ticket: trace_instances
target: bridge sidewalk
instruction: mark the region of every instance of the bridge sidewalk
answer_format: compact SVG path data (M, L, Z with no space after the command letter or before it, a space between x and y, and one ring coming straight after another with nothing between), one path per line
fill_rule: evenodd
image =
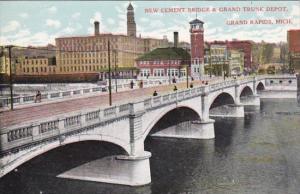
M91 96L85 96L82 98L62 100L63 101L55 101L35 104L35 106L30 106L18 107L13 110L7 110L0 113L0 129L17 124L24 122L31 121L36 121L52 116L64 114L69 112L78 111L84 109L100 107L109 107L109 98L107 93L103 95ZM116 93L112 93L112 101L113 105L132 102L132 101L143 98L151 97L155 89L159 95L168 93L173 92L174 83L171 85L164 85L146 88L129 90ZM186 88L186 83L177 83L176 85L179 90ZM201 85L201 81L194 81L193 84L195 87Z

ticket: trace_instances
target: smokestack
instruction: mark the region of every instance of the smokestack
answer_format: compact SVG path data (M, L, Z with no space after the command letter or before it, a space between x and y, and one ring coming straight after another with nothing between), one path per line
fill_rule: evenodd
M94 33L95 37L97 34L98 36L100 32L99 25L100 27L100 23L97 21L95 21L94 24Z
M177 48L178 44L178 32L174 32L174 47Z

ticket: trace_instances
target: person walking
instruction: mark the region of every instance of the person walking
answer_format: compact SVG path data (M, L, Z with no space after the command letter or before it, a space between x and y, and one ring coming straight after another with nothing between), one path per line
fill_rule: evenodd
M177 89L176 84L173 89L173 91L177 91Z
M130 88L133 89L134 83L131 79L130 86Z
M157 96L158 94L156 90L153 92L153 96Z
M37 91L35 100L35 104L37 102L41 102L41 92L39 91Z

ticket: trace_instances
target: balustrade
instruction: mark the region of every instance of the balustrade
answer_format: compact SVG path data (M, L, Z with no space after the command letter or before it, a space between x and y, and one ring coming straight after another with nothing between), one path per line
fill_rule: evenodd
M104 116L107 117L118 114L116 112L116 107L110 107L112 108L108 108L104 109Z
M64 119L64 127L68 127L75 126L81 124L80 118L81 120L81 115L78 115L74 116L68 117Z
M39 132L40 134L43 133L54 130L57 130L59 125L59 121L57 120L55 121L53 121L42 123L39 125Z
M25 138L33 136L32 135L32 131L33 127L31 125L30 127L26 127L13 130L9 131L7 134L7 138L8 142L9 142Z

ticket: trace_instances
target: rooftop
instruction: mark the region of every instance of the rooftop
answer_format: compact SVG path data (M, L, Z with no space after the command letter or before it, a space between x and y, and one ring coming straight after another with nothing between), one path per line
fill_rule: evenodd
M167 60L180 59L187 60L185 59L190 59L190 55L186 50L182 48L169 47L167 48L159 48L152 50L152 51L145 54L138 58L137 60Z
M196 18L197 19L195 19L188 23L192 24L195 24L200 23L204 24L204 22Z

